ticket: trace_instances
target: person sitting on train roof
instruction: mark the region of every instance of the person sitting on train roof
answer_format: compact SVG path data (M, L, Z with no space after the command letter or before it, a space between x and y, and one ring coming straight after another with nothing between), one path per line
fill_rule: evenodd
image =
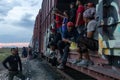
M94 13L92 9L94 8L89 8L91 9L87 9L84 13L83 15L85 23L87 24L87 37L79 38L78 41L79 52L81 53L80 60L82 57L82 60L76 64L79 66L88 66L93 64L94 63L90 60L89 51L88 53L89 50L96 51L98 50L98 33L97 28L98 30L97 25L97 23L94 17L95 11Z
M57 68L59 68L59 69L64 69L65 66L67 61L68 55L69 55L69 47L70 47L70 45L72 42L76 42L77 38L79 34L78 33L75 27L74 26L73 22L69 22L67 23L67 31L63 33L63 36L62 36L62 41L61 41L58 43L58 48L61 55L62 61L61 64ZM65 49L63 50L63 49ZM63 52L64 51L64 52Z
M78 7L76 11L76 16L75 27L76 27L79 34L81 34L81 32L84 28L85 26L84 25L85 23L83 19L83 13L85 9L80 0L77 0L76 3L76 4Z
M74 23L75 24L76 12L75 3L72 2L70 5L69 17L69 21Z
M53 13L55 16L55 20L54 21L56 24L55 28L58 30L56 31L61 33L62 32L61 28L62 24L62 17L63 17L60 11L56 8L53 9Z

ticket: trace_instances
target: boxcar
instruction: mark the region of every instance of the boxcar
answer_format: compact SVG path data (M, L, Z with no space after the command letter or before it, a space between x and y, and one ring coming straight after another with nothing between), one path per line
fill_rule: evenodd
M109 64L117 67L120 67L120 34L120 0L81 0L83 3L84 4L91 2L95 4L96 6L96 17L98 22L99 38L99 47L98 54L102 56L100 57L108 60ZM66 9L70 10L69 9L69 4L72 2L76 2L76 0L43 0L42 5L42 7L39 12L36 18L33 34L32 40L33 48L45 54L48 50L46 46L47 46L49 33L49 29L52 24L53 26L53 21L54 15L52 15L52 9L55 7L62 11Z

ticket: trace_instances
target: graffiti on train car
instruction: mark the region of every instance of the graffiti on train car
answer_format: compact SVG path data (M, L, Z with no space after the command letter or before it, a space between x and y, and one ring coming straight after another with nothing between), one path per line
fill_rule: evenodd
M102 27L102 33L99 34L99 53L103 54L108 55L120 56L120 40L119 42L120 36L119 38L120 34L120 0L111 0L107 1L109 0L105 0L102 2L101 0L101 3L103 3L103 8L102 6L103 10L103 14L101 19L103 19L100 21L104 21L101 23L103 24Z

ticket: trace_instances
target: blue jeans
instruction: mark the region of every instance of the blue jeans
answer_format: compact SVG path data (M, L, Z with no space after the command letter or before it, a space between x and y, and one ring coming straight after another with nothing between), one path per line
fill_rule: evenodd
M62 27L58 27L60 28L57 28L57 32L62 33Z
M60 52L61 57L62 55L62 63L61 63L64 67L66 64L69 53L69 49L70 45L69 43L62 42L64 41L60 41L59 43L58 41L58 49ZM64 51L64 52L63 53L63 51Z

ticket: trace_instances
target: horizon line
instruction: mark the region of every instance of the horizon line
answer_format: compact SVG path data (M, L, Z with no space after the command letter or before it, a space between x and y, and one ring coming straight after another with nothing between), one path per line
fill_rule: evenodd
M13 47L11 46L20 47L27 47L29 44L29 42L18 42L14 43L0 43L0 48L5 47Z

